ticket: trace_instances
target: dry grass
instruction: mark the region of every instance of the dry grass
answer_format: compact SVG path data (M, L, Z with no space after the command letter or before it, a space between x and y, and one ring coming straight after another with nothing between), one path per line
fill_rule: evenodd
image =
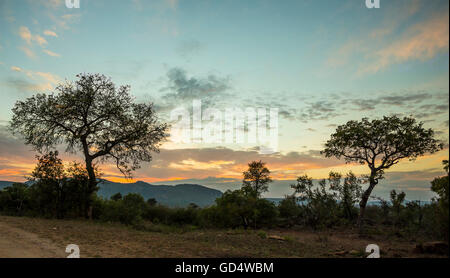
M364 252L366 245L373 243L379 245L382 257L426 257L431 255L416 254L412 252L416 243L403 239L379 235L368 238L360 238L354 230L336 230L324 232L282 230L280 229L260 231L248 230L193 230L183 231L179 229L160 227L161 232L155 231L140 231L115 223L101 223L93 221L77 220L58 220L0 216L0 222L35 234L42 238L49 239L62 249L67 245L72 243L77 244L80 248L81 257L182 257L186 258L201 257L301 257L359 257L368 256ZM272 235L278 236L283 239L270 239Z

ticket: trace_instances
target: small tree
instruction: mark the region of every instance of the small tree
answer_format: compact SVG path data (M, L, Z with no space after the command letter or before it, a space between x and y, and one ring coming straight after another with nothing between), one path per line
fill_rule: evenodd
M49 214L60 218L64 218L63 203L65 199L65 189L67 178L62 161L58 156L58 151L52 151L41 156L36 156L38 162L31 174L30 180L34 182L33 186L33 192L35 193L39 209L43 214L47 215Z
M246 194L248 194L258 198L262 195L261 194L268 191L268 183L273 182L270 176L270 172L269 170L262 161L254 161L248 164L249 169L243 173L244 176L242 188Z
M164 123L159 123L152 104L135 104L129 92L130 86L121 86L117 88L111 80L103 75L97 74L78 74L76 82L67 82L56 87L55 92L50 94L39 93L23 101L18 101L12 110L13 114L10 126L13 132L21 134L25 138L25 143L31 145L39 152L46 151L53 148L59 144L65 144L68 152L82 151L85 159L85 165L89 179L89 189L92 194L95 190L97 182L94 166L94 161L98 159L103 161L110 160L115 161L117 167L126 177L130 177L132 172L139 167L141 161L151 161L152 157L151 152L158 152L160 144L165 138L168 125Z
M438 222L437 224L439 228L441 233L444 237L447 242L449 238L449 176L450 178L449 169L449 160L443 160L444 170L448 173L444 176L435 178L431 183L431 190L439 195L437 202L436 218Z
M293 197L298 198L301 202L301 207L303 211L303 219L304 223L311 225L314 229L320 226L330 227L337 223L337 219L338 205L336 200L337 194L328 190L327 189L327 180L323 179L319 181L317 186L314 186L312 178L305 174L297 178L296 184L292 184L291 187L294 191ZM341 177L331 172L328 181L331 188L332 183L336 184L336 180Z
M151 207L152 207L156 206L158 202L157 201L155 198L150 198L147 200L147 204Z
M396 116L386 116L382 118L370 121L366 117L359 121L350 121L343 125L337 127L336 131L331 135L331 139L326 142L325 148L321 153L328 157L344 158L347 163L355 162L368 165L370 172L368 176L369 185L361 197L358 224L361 227L367 202L373 189L378 183L379 179L383 178L384 171L396 164L401 160L405 158L412 160L427 153L433 153L443 148L443 144L438 142L434 137L434 131L431 129L425 129L422 122L417 123L415 119L411 117L400 118Z
M29 189L26 184L18 183L13 183L12 185L4 188L0 192L0 211L4 211L9 214L21 216L28 207L30 202Z
M392 210L394 215L394 226L398 224L400 218L400 214L403 207L403 203L405 200L406 195L403 191L399 193L396 192L396 190L392 190L390 193L390 198L392 206Z
M362 181L358 178L351 172L347 173L342 183L341 184L342 175L338 173L334 172L330 172L328 178L331 190L337 192L337 196L340 202L339 205L342 207L345 217L350 220L354 220L357 213L353 210L355 210L355 205L358 201L361 196L361 185Z
M115 194L110 197L111 200L115 201L122 200L122 198L123 198L121 193L119 192Z
M431 190L439 195L439 197L440 201L444 202L448 202L449 198L449 161L447 160L443 160L442 162L444 166L445 167L443 167L447 174L446 176L440 177L435 178L431 183L432 184L431 189Z

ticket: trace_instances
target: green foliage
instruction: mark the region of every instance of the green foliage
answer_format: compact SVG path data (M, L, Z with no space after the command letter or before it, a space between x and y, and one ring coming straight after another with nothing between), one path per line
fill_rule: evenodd
M114 201L122 200L122 195L119 191L119 193L117 193L111 196L110 199Z
M133 193L129 193L121 199L104 200L101 210L99 219L103 221L118 222L128 225L138 225L142 223L143 218L145 211L146 213L147 204L142 196L138 194Z
M280 218L281 218L283 223L290 227L299 222L299 219L302 213L302 211L300 207L297 203L296 197L292 196L287 196L279 203L278 207Z
M351 172L347 174L342 183L341 184L342 175L334 172L330 172L328 180L330 189L331 190L337 193L337 199L339 203L340 210L343 217L351 222L356 218L358 212L355 206L359 201L362 194L362 180L358 178Z
M439 198L435 202L435 210L437 223L436 223L439 228L441 234L448 242L449 232L449 163L448 159L443 161L444 169L448 175L441 177L435 178L431 183L431 190L438 194Z
M27 185L20 183L14 183L12 186L4 188L0 193L0 211L10 215L21 216L29 209L31 202L30 194Z
M152 198L150 198L147 200L147 204L150 206L156 206L157 203L156 199Z
M262 161L253 161L248 164L248 170L242 173L244 176L242 188L243 192L247 195L251 195L255 198L260 198L261 194L268 191L268 183L272 182L269 169L265 165Z
M257 198L253 195L249 195L243 190L236 190L232 191L228 190L220 198L216 199L216 205L213 211L214 215L214 220L217 225L223 227L229 227L233 228L242 227L246 228L253 227L253 228L272 225L278 214L276 207L273 203L267 200Z
M327 180L321 180L318 185L319 186L314 187L312 179L306 175L297 178L297 183L290 186L295 190L294 195L298 195L298 200L301 201L301 206L303 224L309 225L314 228L325 227L331 227L339 223L337 216L339 206L336 197L336 193L327 191Z
M267 237L267 233L263 231L259 231L257 234L259 238L260 237L262 239L266 239Z
M360 213L358 221L361 226L366 205L369 198L374 187L378 184L378 180L383 178L384 171L395 165L401 160L406 158L413 160L427 153L433 153L443 149L443 144L434 138L434 131L431 129L425 129L422 122L417 123L415 119L411 117L400 118L396 116L385 116L381 119L377 119L370 121L365 117L360 121L350 121L343 125L339 126L326 143L325 148L321 153L328 157L342 158L348 163L355 162L368 165L371 174L368 176L369 186L363 194L360 203Z
M392 210L394 219L394 224L397 224L400 220L400 214L403 208L403 203L405 199L406 195L404 192L398 193L394 190L393 189L390 193L390 198L392 206Z

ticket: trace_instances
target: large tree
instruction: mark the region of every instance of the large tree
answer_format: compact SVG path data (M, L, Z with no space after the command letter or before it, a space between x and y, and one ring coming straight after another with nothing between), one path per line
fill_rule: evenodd
M350 121L343 125L337 127L336 131L326 143L325 148L322 152L327 157L343 158L348 163L355 162L367 165L371 171L368 177L369 186L362 195L360 203L360 211L357 224L361 227L367 202L373 189L383 177L385 170L393 166L403 159L407 158L413 160L427 153L433 153L443 148L443 144L434 138L434 131L431 129L425 129L422 122L417 122L413 117L408 117L400 118L396 116L386 116L381 119L377 119L370 121L366 117L359 121Z
M49 94L39 93L23 101L18 101L12 110L13 116L10 125L13 132L23 136L26 144L32 145L38 152L45 152L61 144L65 145L67 152L81 151L84 156L86 169L89 177L89 187L94 193L97 183L94 162L97 160L102 161L113 160L120 171L127 177L131 177L131 173L138 168L142 161L150 162L152 158L152 152L159 152L160 143L167 137L168 124L160 123L156 115L152 104L134 103L130 92L130 86L122 86L118 87L106 76L99 74L79 74L75 82L66 82L57 86L54 92Z

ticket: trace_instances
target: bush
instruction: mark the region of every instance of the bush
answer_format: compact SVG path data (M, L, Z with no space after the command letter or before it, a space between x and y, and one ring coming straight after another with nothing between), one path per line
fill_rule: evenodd
M29 208L31 204L30 194L29 189L26 184L18 183L14 183L13 185L5 188L0 192L0 210L4 212L5 214L9 215L18 216L22 216Z
M327 180L321 180L318 186L314 187L312 179L306 175L298 177L296 184L292 185L291 186L299 196L298 199L303 202L300 206L301 210L301 219L303 220L303 224L313 227L315 229L325 227L329 228L339 223L338 213L339 209L338 203L336 199L336 193L329 193L326 188Z
M105 200L101 211L100 218L102 221L119 222L128 225L138 225L142 222L144 213L147 205L143 197L139 194L129 193L121 199L111 200Z
M279 214L282 219L282 222L288 226L292 226L299 221L299 218L301 214L301 209L297 202L296 198L292 196L286 196L279 204L278 206Z
M251 227L255 228L265 226L271 226L274 224L275 220L278 215L278 211L275 205L271 202L267 200L258 198L251 194L247 195L243 190L237 190L233 191L227 190L221 197L216 199L216 205L214 212L215 217L213 220L218 227L228 227L233 228L242 227L246 228Z

